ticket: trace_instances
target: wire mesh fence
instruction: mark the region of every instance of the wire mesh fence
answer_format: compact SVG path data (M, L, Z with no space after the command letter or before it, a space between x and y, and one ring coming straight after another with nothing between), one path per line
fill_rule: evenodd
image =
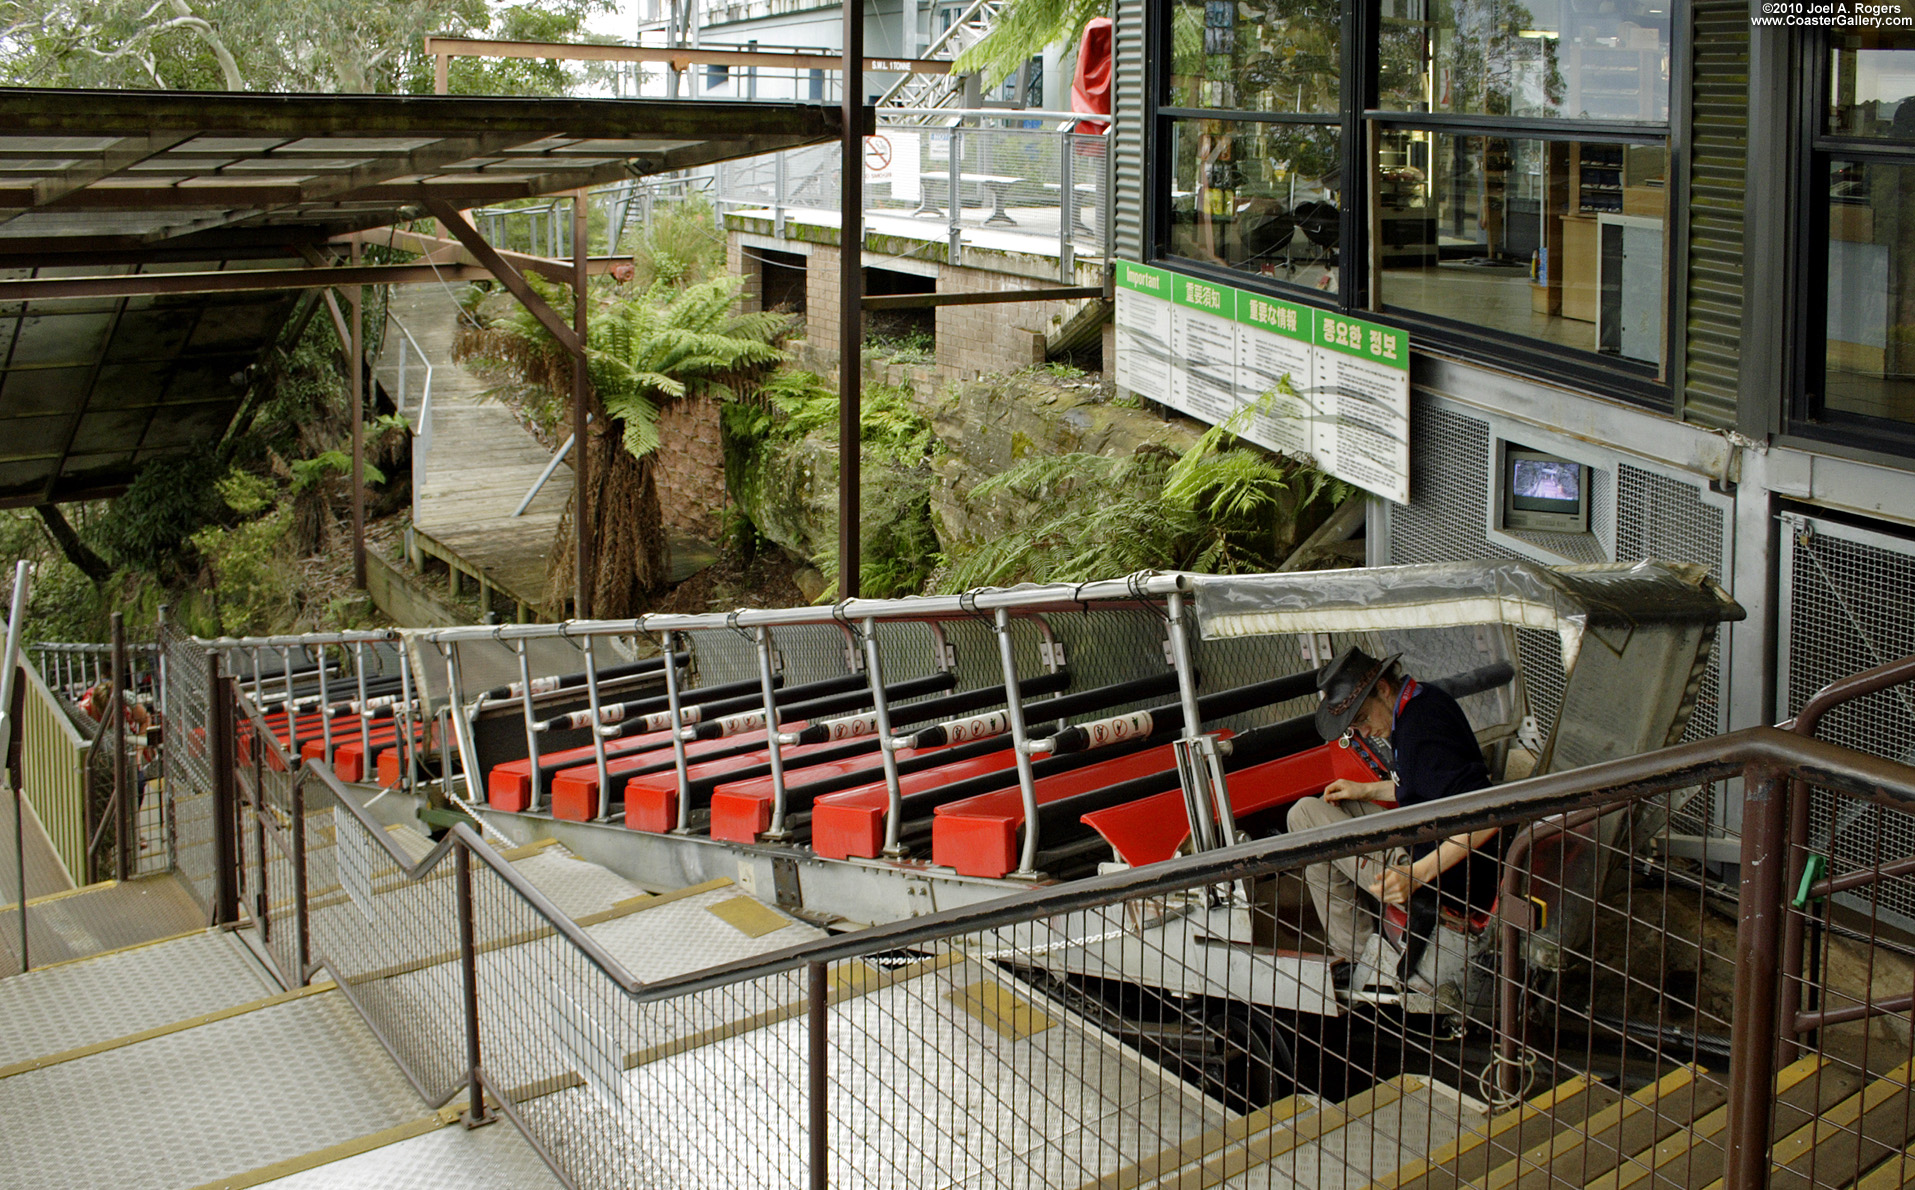
M171 623L160 628L165 678L161 716L165 737L161 758L165 812L170 816L169 841L173 865L203 909L211 911L216 867L213 806L213 765L208 736L213 700L206 649L188 633Z
M1915 1135L1908 1025L1909 947L1886 924L1826 912L1833 890L1906 877L1912 860L1884 852L1865 870L1796 860L1813 877L1788 904L1810 939L1794 985L1807 1018L1766 1015L1736 948L1756 904L1749 885L1670 828L1670 794L1741 769L1763 729L1651 759L1640 758L1413 809L1322 824L1302 810L1283 837L782 950L775 941L694 973L644 980L618 957L634 936L667 946L705 894L641 898L574 921L463 826L423 858L409 853L326 768L307 767L284 783L329 830L307 830L305 874L315 953L433 1103L479 1085L574 1186L798 1185L821 1160L831 1186L1483 1185L1706 1185L1735 1172L1734 1141L1753 1135L1793 1185L1900 1184ZM1813 757L1828 797L1873 790L1882 813L1911 813L1915 788L1900 765ZM1484 846L1398 910L1367 893L1379 873L1465 835ZM1728 1063L1781 1049L1752 1096ZM276 819L283 801L271 779L247 807ZM1753 768L1745 780L1775 789L1773 769Z

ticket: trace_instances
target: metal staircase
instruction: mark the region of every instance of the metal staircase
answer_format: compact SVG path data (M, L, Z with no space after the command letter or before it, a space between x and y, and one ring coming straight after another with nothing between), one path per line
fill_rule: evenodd
M941 75L906 73L875 104L887 122L896 124L941 125L955 122L956 118L926 113L934 110L963 108L966 76L955 73ZM1005 0L974 0L927 48L921 57L938 60L953 60L986 37L1005 4ZM904 109L912 114L888 114L885 109Z

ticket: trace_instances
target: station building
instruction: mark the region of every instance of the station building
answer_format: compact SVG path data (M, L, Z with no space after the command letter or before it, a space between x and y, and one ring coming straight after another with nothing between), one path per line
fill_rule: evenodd
M1372 565L1509 556L1556 564L1667 558L1703 563L1751 613L1727 635L1690 730L1696 736L1786 717L1827 680L1915 651L1915 34L1912 7L1870 14L1851 4L1838 26L1774 23L1805 6L1669 0L1118 0L1115 24L1114 257L1406 331L1410 345L1408 502L1372 498L1367 530ZM1901 714L1830 725L1842 742L1896 757L1915 748L1915 717ZM1577 502L1526 500L1525 477L1550 472L1581 480Z

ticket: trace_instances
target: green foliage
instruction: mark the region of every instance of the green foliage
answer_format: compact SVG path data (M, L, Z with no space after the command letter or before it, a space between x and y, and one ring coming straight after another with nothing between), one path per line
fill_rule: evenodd
M1247 421L1274 399L1274 390L1220 426L1211 428L1181 456L1157 447L1121 459L1083 453L1027 458L970 489L967 502L992 502L1008 494L1029 510L991 540L953 553L940 585L948 590L1031 581L1082 581L1150 569L1184 569L1221 573L1259 572L1279 566L1304 534L1354 489L1317 470L1261 451L1237 438Z
M772 341L787 321L780 315L734 311L743 279L720 277L673 292L657 286L634 298L617 302L594 323L589 359L593 385L609 415L623 422L625 449L640 458L658 447L657 422L660 402L682 396L690 383L718 381L770 367L784 358Z
M7 0L0 7L0 80L16 85L204 90L343 92L430 92L433 87L433 62L424 55L423 38L428 32L525 39L578 40L586 16L609 7L607 0L543 0L536 4L497 5L486 0L308 0L296 5L243 0ZM459 59L449 74L453 92L559 94L585 72L553 62L511 62Z
M872 597L892 597L919 593L943 558L930 513L931 473L928 461L941 450L929 422L918 412L906 389L874 384L864 389L860 410L861 470L860 593ZM756 400L731 403L722 410L728 487L741 506L759 508L765 499L765 476L789 471L783 460L807 440L837 442L839 396L822 378L808 371L789 370L776 373L759 389ZM822 572L835 576L838 562L835 544L813 559ZM835 598L835 584L823 598Z
M81 535L118 566L151 574L165 581L181 580L198 565L191 548L192 537L206 526L226 520L228 509L214 488L225 469L214 450L206 449L193 454L156 461L144 467L128 490L112 502L103 516Z
M1149 448L1118 458L1085 453L1029 457L972 488L966 502L991 502L1001 495L1012 496L1029 511L1003 532L968 549L953 550L939 586L948 591L1029 581L1084 581L1153 568L1216 569L1225 556L1221 534L1206 526L1196 512L1166 502L1161 495L1165 477L1177 458L1170 451Z
M864 344L865 355L898 363L926 365L935 362L935 340L933 332L922 327L906 327L893 334L867 334Z
M244 519L230 527L208 527L195 533L190 541L205 559L215 579L214 602L220 631L229 635L263 633L290 622L295 610L295 593L288 576L286 541L291 518L289 505L274 506L275 488L271 481L235 467L215 485L223 502Z
M1014 0L999 11L987 35L959 56L953 69L960 73L983 73L985 87L993 86L1017 70L1020 65L1058 42L1075 42L1090 19L1110 14L1109 0Z
M661 284L681 288L704 283L727 273L725 240L717 229L714 212L709 202L701 196L678 203L653 207L649 222L626 235L634 265L634 284L641 292Z
M310 459L295 461L289 464L292 481L292 493L297 495L317 486L332 477L350 475L351 457L347 452L333 448ZM383 471L368 461L362 463L362 473L366 484L382 485L387 481Z

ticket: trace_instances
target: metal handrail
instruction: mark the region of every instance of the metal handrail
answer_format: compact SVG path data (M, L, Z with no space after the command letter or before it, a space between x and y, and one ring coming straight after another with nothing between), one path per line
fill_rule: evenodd
M1380 851L1430 838L1592 808L1606 812L1657 793L1742 774L1750 766L1803 769L1812 780L1915 815L1915 767L1767 727L1754 728L1426 803L1364 815L1341 825L1279 835L1097 877L889 923L662 980L645 982L633 975L540 892L493 852L486 860L606 974L640 1002L649 1002L795 969L816 962L835 962L1024 922L1031 919L1096 908L1194 886L1237 882L1275 868L1295 868L1341 855ZM462 822L410 870L422 876L459 842L490 853L480 834ZM329 791L357 808L359 799L328 767L312 762L306 767L329 785ZM411 862L389 839L381 839L398 864Z
M1840 1023L1827 1013L1802 1013L1803 985L1800 978L1806 959L1808 921L1800 914L1788 914L1784 923L1779 963L1783 978L1779 1014L1789 1027L1788 1035L1777 1039L1778 1061L1789 1060L1798 1051L1800 1036L1826 1024ZM1812 695L1793 719L1781 726L1805 738L1816 738L1823 717L1852 700L1915 680L1915 656L1909 656L1830 682ZM1811 796L1808 782L1798 779L1791 781L1787 851L1787 887L1799 888L1809 860L1806 845L1811 829ZM1808 891L1813 899L1891 878L1898 873L1893 867L1856 873L1839 883L1825 879Z

